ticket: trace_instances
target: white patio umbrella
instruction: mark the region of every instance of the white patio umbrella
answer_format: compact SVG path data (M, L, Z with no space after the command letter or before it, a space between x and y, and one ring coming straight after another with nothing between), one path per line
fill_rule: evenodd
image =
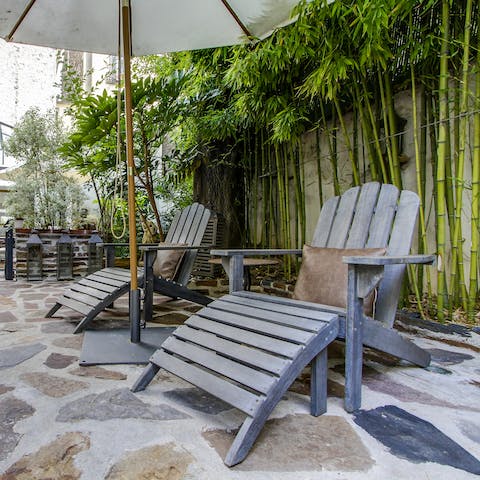
M291 12L298 0L0 0L0 37L8 41L62 49L105 54L117 55L119 29L121 24L125 74L126 152L127 162L130 264L131 276L130 307L131 342L140 342L140 296L137 279L136 234L133 165L133 137L130 69L130 57L144 55L225 46L267 37L277 28L292 22Z

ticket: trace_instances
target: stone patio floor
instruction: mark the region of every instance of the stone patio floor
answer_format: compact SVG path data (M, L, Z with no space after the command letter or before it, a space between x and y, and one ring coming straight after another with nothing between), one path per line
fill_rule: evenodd
M144 392L133 394L129 389L142 371L142 366L79 367L78 359L82 345L82 336L71 333L80 316L63 307L51 320L43 317L67 284L54 282L28 283L24 281L9 282L2 279L0 283L0 479L82 479L87 480L109 479L201 479L293 479L297 480L316 479L475 479L480 473L480 334L460 328L439 332L431 325L416 324L401 318L398 325L407 336L432 353L433 361L430 369L422 369L369 350L365 356L362 410L347 414L342 407L343 385L343 344L335 343L329 349L329 387L328 412L317 419L309 415L307 368L280 402L247 459L235 468L225 468L222 459L233 437L231 432L241 424L244 415L166 372L161 372ZM158 299L155 310L155 325L176 325L181 323L198 307L185 301L167 302ZM97 322L103 327L128 323L127 297L116 303L116 309L102 313Z

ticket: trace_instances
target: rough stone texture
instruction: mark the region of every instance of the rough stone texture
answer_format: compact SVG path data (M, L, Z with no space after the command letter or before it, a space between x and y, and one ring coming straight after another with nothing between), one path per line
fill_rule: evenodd
M50 368L55 369L62 369L67 367L78 360L78 357L74 356L66 355L59 353L51 353L44 363L46 365Z
M0 321L1 323L14 322L18 321L18 318L11 312L0 312Z
M345 472L366 471L372 467L374 463L365 447L358 436L345 419L337 416L327 416L313 417L309 415L288 415L284 418L268 420L246 459L234 468L235 470L250 471L259 470L281 472L339 470ZM224 430L211 430L203 432L203 436L217 452L224 459L236 432L228 432Z
M14 387L4 385L0 385L0 395L2 395L10 391L14 390Z
M473 343L470 343L459 340L448 338L442 338L441 341L444 344L450 345L451 346L458 347L470 350L476 353L480 353L480 346L477 345ZM426 339L434 340L438 340L435 336L429 335L424 335L422 336Z
M36 293L28 293L23 296L24 301L35 301L42 300L42 302L45 298L46 297L42 294Z
M203 306L191 303L190 305L187 305L183 307L183 310L193 313L195 313L199 311Z
M30 302L24 301L24 309L28 311L38 311L39 309L39 304L36 302Z
M46 318L43 316L27 316L23 319L27 322L32 323L37 322L41 322L45 323L46 322L50 322L51 320L50 318Z
M398 358L383 352L367 348L365 348L364 353L364 362L374 362L388 367L392 367L399 366L402 362L402 360ZM346 356L344 355L341 357L343 358Z
M403 402L415 403L419 403L427 405L432 405L454 409L460 408L477 412L480 412L480 408L473 406L460 404L461 400L457 403L453 403L439 399L427 392L415 389L404 384L392 380L389 376L376 371L371 371L368 366L364 368L369 371L362 384L375 391L387 394Z
M59 410L56 420L60 422L68 422L89 419L103 421L116 418L138 418L152 420L169 420L189 418L189 416L169 406L164 404L156 406L149 405L143 402L135 395L127 389L117 389L104 392L100 394L92 394L71 402L67 404Z
M36 344L22 345L16 346L6 349L0 350L0 369L12 367L21 363L31 358L48 347L40 343L34 343Z
M230 410L232 407L228 404L217 398L197 388L194 387L190 388L184 388L167 391L163 394L168 398L182 405L204 413L215 415L223 411Z
M425 369L431 372L443 375L451 375L452 373L452 371L438 366L432 365L429 366Z
M14 449L22 436L14 431L15 424L19 421L30 416L35 412L34 408L25 402L14 397L8 396L0 401L0 460L5 460Z
M20 379L38 390L45 395L56 398L62 397L83 389L88 388L88 383L63 378L51 375L47 373L39 372L32 372L20 375Z
M10 298L9 297L4 295L0 295L0 303L2 310L8 308L14 307L15 305L15 301ZM2 312L2 316L4 313L6 312ZM1 318L1 314L0 316Z
M188 319L188 315L177 312L171 312L164 314L157 314L153 317L152 322L159 323L169 325L180 325L184 323Z
M57 321L42 324L41 329L42 333L73 333L74 327L72 323L64 321L59 320Z
M90 441L88 436L78 432L68 432L49 444L42 447L36 452L25 456L9 467L7 471L0 478L2 480L76 480L80 478L81 473L74 464L75 457L79 452L90 449Z
M310 386L311 372L310 367L307 367L298 378L294 382L288 390L299 394L310 396ZM334 381L330 379L327 379L327 396L331 397L344 398L344 386L339 383Z
M480 444L480 425L477 423L470 421L459 421L458 424L463 434L471 440L479 444Z
M194 459L188 452L176 450L176 445L172 443L161 445L156 445L132 452L124 453L120 461L111 467L104 480L125 480L129 479L148 480L179 480L185 478L188 467Z
M58 347L71 349L78 350L82 350L83 338L83 334L78 335L73 335L66 337L57 338L52 340L52 344Z
M444 465L448 465L480 476L480 461L430 423L409 413L401 408L392 405L388 405L367 411L361 410L354 413L354 421L376 439L389 448L393 455L416 463L427 462L432 462Z
M433 362L440 363L446 365L453 365L458 364L466 360L470 360L474 358L472 355L446 350L440 349L428 349L428 351L431 355Z
M42 257L43 255L42 275L43 279L56 280L57 274L57 242L62 234L61 230L36 230L42 241ZM88 257L88 241L92 232L88 230L70 230L69 235L72 241L73 271L74 276L82 275L83 276L87 273ZM27 261L27 251L26 244L31 233L30 229L15 229L16 257L16 263L15 265L17 280L27 276L26 259ZM27 300L44 300L45 297L38 298L38 292L27 297ZM69 285L66 281L63 285Z
M78 368L69 372L70 374L85 377L91 377L100 379L119 380L125 380L128 376L124 374L119 372L105 369L101 367L95 366L87 366Z
M117 309L114 314L119 317L123 316L126 318L124 319L103 318L101 315L96 319L98 320L89 324L88 327L89 330L103 330L112 329L127 328L129 327L128 320L128 311L124 314Z

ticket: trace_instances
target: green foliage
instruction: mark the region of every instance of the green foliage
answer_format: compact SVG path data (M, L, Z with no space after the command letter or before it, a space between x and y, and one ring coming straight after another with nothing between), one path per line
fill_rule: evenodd
M143 187L141 205L154 205L153 196L175 197L176 188L192 175L200 165L221 171L223 166L238 167L240 186L237 201L242 212L250 212L255 219L243 227L255 245L287 247L299 246L305 238L305 186L309 183L303 170L302 135L312 130L327 141L324 153L317 141L319 203L323 203L322 162L331 169L335 193L341 193L342 153L347 153L350 184L370 179L402 185L399 138L401 133L395 106L395 93L414 84L422 101L418 106L419 126L416 133L416 162L425 218L432 214L428 209L425 192L427 151L435 172L433 193L437 225L447 228L436 241L445 252L452 237L452 219L461 215L462 178L458 154L464 144L460 137L469 133L457 120L450 122L451 110L460 118L459 99L465 104L465 84L469 74L478 72L478 2L442 0L302 0L295 10L297 20L264 40L252 44L135 59L134 106L136 171L138 184ZM102 197L111 196L112 173L115 169L117 98L105 93L96 97L84 95L78 103L76 130L66 147L71 162L103 186ZM166 137L174 144L173 151L160 162L153 154ZM469 7L472 14L472 39L467 42L465 19ZM444 282L442 296L454 298L455 286ZM446 205L437 206L443 191L446 195ZM348 130L347 115L354 119L352 132ZM151 213L147 208L141 213L146 219ZM434 148L440 138L442 146L438 151ZM442 6L450 11L443 19ZM425 230L422 245L428 246ZM470 91L468 101L474 102Z
M71 110L75 120L74 129L62 147L62 152L68 157L68 165L84 175L88 175L94 185L101 211L103 228L108 230L112 212L120 208L118 202L107 202L105 199L118 196L117 184L123 185L125 180L124 163L122 159L124 149L125 128L122 97L122 91L110 94L104 91L100 94L83 94L73 99ZM157 151L166 139L166 135L176 126L188 106L181 94L182 87L186 77L184 72L172 69L169 74L158 78L150 77L137 77L132 83L132 95L134 130L135 177L137 181L139 198L146 194L148 203L138 203L144 207L140 213L145 218L153 217L160 225L160 220L154 197L154 187L160 172L160 158Z
M64 169L64 162L58 151L64 139L63 125L53 113L42 115L38 109L29 109L15 127L6 146L7 153L17 159L21 166L10 174L10 179L15 182L15 190L9 194L6 200L7 213L15 217L24 218L26 226L44 228L50 226L63 228L76 226L80 220L80 211L85 195L81 187L73 177L67 175Z

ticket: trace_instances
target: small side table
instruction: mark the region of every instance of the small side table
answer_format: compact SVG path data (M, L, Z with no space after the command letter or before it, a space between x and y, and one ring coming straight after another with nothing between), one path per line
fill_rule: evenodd
M264 266L269 265L276 265L279 263L278 260L261 258L243 257L244 275L244 286L245 290L250 290L251 284L251 280L250 267ZM220 265L222 264L222 258L213 258L208 260L209 263Z

